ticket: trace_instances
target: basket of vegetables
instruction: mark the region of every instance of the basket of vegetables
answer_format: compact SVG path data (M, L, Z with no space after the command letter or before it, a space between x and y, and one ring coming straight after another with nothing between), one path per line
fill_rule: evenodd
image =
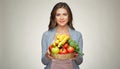
M74 57L73 53L77 53L81 55L81 56L85 55L82 53L82 50L81 52L77 42L71 39L68 35L64 34L57 34L56 37L55 41L49 46L49 50L50 50L52 56L56 59L63 59L61 60L66 59L70 59Z

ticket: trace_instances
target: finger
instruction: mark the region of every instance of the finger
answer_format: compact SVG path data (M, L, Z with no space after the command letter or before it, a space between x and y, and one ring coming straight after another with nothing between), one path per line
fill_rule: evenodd
M48 51L47 49L47 54L51 55L49 54L51 54L49 49Z
M74 54L74 56L78 56L78 54Z
M74 60L76 60L76 57L71 58Z
M51 59L53 59L53 57L49 55L47 56Z

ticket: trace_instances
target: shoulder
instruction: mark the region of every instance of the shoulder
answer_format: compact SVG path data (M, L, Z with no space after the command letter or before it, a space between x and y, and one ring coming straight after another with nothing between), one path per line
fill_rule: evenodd
M42 35L44 36L48 36L50 32L51 31L45 31L45 33L44 31Z
M75 30L76 34L81 37L82 37L82 33L79 31Z
M80 37L82 37L82 33L81 32L77 30L73 30L73 32L72 33L77 36Z
M43 31L43 36L50 36L50 33L51 35L54 31L54 28L53 30L48 30L44 32Z

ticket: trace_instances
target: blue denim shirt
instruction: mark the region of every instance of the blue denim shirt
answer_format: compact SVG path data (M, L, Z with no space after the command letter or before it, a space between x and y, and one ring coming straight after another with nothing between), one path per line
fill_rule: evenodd
M42 38L41 44L42 48L42 59L41 59L43 64L47 66L43 69L50 69L51 61L48 57L45 56L46 53L50 44L51 44L54 39L56 31L56 28L55 28L51 30L49 30L43 33ZM83 43L82 34L78 31L74 30L69 27L69 32L72 39L76 41L79 45L80 50L83 51ZM83 61L83 57L79 55L80 56L76 59L78 60L72 60L72 62L74 69L80 69L79 66Z

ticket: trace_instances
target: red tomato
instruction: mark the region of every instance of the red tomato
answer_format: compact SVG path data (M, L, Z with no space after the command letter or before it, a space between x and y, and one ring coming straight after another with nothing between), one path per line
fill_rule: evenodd
M68 43L65 43L63 46L63 48L67 49L68 47Z
M54 46L50 45L49 48L50 52L51 50Z
M59 54L67 54L67 50L65 48L61 48L63 49L60 49Z
M74 52L74 48L72 46L68 46L67 50L69 53L73 53Z

